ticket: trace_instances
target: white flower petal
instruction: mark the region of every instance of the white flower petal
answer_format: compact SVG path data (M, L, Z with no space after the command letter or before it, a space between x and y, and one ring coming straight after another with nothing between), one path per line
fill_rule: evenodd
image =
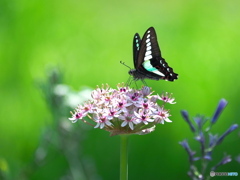
M129 126L133 131L134 127L132 122L129 122Z
M103 128L105 124L104 123L100 123L100 129L102 129Z
M140 120L135 119L131 121L135 124L139 124L140 122Z
M138 113L134 111L134 114L137 118L141 119L141 117Z
M149 123L146 121L141 121L146 125Z
M149 119L146 121L151 122L155 121L153 120L155 119Z
M113 125L112 124L110 121L106 121L105 124L109 126Z
M170 119L166 118L163 120L167 122L172 122Z
M127 118L125 116L121 115L117 118L119 119L124 120Z
M101 123L97 123L95 127L93 128L98 128L100 124Z
M125 127L128 123L129 122L125 121L121 124L121 127Z

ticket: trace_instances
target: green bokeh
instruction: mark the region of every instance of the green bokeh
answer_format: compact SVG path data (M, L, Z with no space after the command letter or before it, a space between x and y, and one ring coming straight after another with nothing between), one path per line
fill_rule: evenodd
M186 173L188 169L187 154L177 142L185 138L191 139L191 134L187 125L180 116L180 110L187 109L192 116L200 112L211 117L220 98L224 98L230 103L214 129L221 133L233 123L239 123L240 113L239 109L240 105L239 96L240 87L239 76L240 54L239 48L240 40L240 0L221 1L163 0L138 1L134 0L113 1L41 0L30 1L24 0L0 0L0 59L1 63L0 80L1 85L0 94L1 100L0 139L0 158L6 159L9 174L17 174L20 168L25 166L31 158L38 144L42 128L52 123L50 113L39 91L34 84L35 79L45 78L45 68L51 66L60 66L65 75L65 83L77 89L81 86L94 87L103 83L107 83L113 86L120 82L126 81L128 77L127 69L118 62L123 61L132 67L132 40L134 33L139 32L141 36L149 26L154 26L157 32L163 56L179 75L179 79L174 82L158 81L147 81L148 85L159 93L163 91L173 92L178 104L171 106L172 117L173 123L162 126L158 126L156 131L146 136L132 136L130 140L129 165L129 179L187 179ZM97 173L105 180L119 179L119 137L108 137L108 133L98 130L92 130L84 143L86 155L96 160ZM222 156L223 152L236 155L240 152L240 140L236 132L229 136L227 141L219 147L218 157ZM46 168L42 172L48 172L51 177L38 173L30 179L56 179L58 173L65 165L60 156L58 166ZM239 170L239 164L233 161L233 165L225 165L221 170L227 172Z

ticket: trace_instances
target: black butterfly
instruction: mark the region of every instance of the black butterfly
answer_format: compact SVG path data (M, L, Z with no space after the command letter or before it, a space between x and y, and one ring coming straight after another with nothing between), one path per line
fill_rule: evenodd
M166 59L162 58L160 49L157 40L155 29L151 26L145 33L142 40L137 32L134 36L133 43L133 53L134 65L135 69L130 69L129 74L133 76L134 80L143 80L146 78L150 79L157 80L161 79L169 81L173 81L178 78L178 74L174 73L172 68L168 66L168 63L164 60Z

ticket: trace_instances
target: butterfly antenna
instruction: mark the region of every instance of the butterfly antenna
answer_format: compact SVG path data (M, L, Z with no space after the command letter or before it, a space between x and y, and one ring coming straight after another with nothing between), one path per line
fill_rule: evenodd
M129 68L130 69L132 68L130 67L123 62L121 60L120 63Z

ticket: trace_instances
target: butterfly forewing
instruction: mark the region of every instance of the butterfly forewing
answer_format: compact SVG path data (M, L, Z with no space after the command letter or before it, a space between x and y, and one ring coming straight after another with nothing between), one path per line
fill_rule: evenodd
M162 58L160 49L158 43L156 33L153 27L150 27L145 33L141 41L140 48L138 52L135 49L134 62L135 68L141 73L146 75L146 78L155 79L164 79L170 81L174 81L172 80L177 79L177 74L174 73L171 67L169 67L164 58ZM136 34L133 38L140 39L139 34L137 38Z

